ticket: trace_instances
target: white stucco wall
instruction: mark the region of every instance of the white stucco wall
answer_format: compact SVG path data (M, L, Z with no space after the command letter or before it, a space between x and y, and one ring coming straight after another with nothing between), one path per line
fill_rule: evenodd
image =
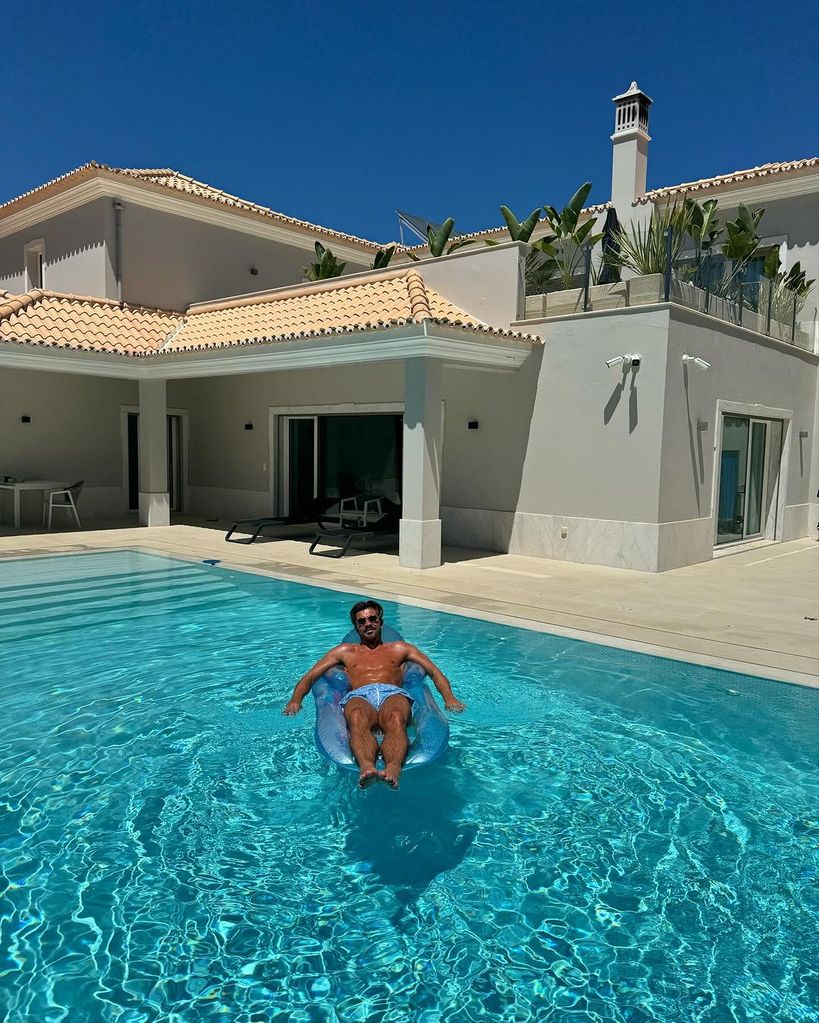
M75 209L47 219L29 228L0 238L0 288L19 294L24 290L24 245L41 237L45 241L44 286L49 290L104 297L117 297L106 241L107 219L110 200L98 199Z
M523 313L523 265L528 247L521 243L509 241L498 245L487 246L481 242L459 250L450 255L410 264L419 271L427 284L461 309L492 326L506 328Z
M336 405L402 404L404 399L403 363L387 362L362 366L168 382L168 406L187 410L189 426L189 476L191 509L221 515L270 513L270 476L279 470L271 461L268 425L270 407L310 409ZM445 429L442 504L513 511L516 506L537 368L536 356L531 369L525 368L518 374L496 374L458 368L446 369L444 377ZM466 421L477 417L480 429L470 432ZM247 422L253 422L253 431L244 430Z
M50 479L73 483L83 478L86 482L79 510L81 516L115 514L127 511L127 494L124 488L120 410L123 405L135 405L138 399L136 382L35 371L1 368L0 373L0 472L23 479ZM24 517L37 519L36 497L25 497ZM8 521L10 497L4 497L4 521ZM30 416L31 423L21 422L23 415Z
M276 451L271 461L269 422L270 407L300 407L307 411L318 406L357 403L361 405L403 401L403 373L401 361L359 366L349 366L312 370L175 381L168 382L168 406L187 410L189 427L189 486L190 510L218 516L235 517L275 513L271 498L271 480L277 476ZM253 430L245 430L245 424L253 422Z
M784 518L778 539L806 535L812 527L813 476L817 479L817 357L674 306L588 314L526 326L547 338L530 407L525 397L526 366L518 376L512 418L502 399L503 387L487 389L487 399L500 398L497 408L510 425L508 463L498 471L487 444L475 437L472 462L505 483L486 504L480 484L471 489L467 478L457 486L458 467L445 483L445 538L467 544L544 557L656 571L711 558L714 544L713 475L717 400L794 410L793 427L788 457ZM628 353L641 354L640 369L626 373L604 366L607 358ZM680 359L685 351L713 363L709 373L688 370L688 390ZM477 395L466 391L460 402L478 407ZM528 434L523 465L518 460L522 435ZM515 503L511 477L519 478L519 497Z
M313 250L286 245L240 231L235 231L187 217L166 213L129 203L122 212L123 296L127 302L183 311L191 303L301 283L303 267L315 259ZM348 263L346 273L364 270L368 261L362 256L361 264ZM259 270L257 275L250 274L251 265Z
M532 326L547 339L533 412L519 505L520 512L657 522L660 463L660 444L668 319L667 309L631 310L576 317ZM628 353L641 353L643 362L638 370L608 369L606 359Z
M708 553L713 543L713 516L715 497L713 484L718 400L755 406L758 414L765 416L765 409L781 409L794 412L784 479L787 483L783 540L808 534L812 467L817 457L817 438L814 428L817 381L817 356L749 332L721 323L679 307L673 308L668 347L668 371L665 391L659 521L665 523L699 519L699 546ZM697 355L712 365L707 372L683 368L682 354Z

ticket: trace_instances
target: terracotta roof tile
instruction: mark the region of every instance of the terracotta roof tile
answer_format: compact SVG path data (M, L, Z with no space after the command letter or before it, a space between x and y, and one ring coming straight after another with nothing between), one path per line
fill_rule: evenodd
M670 197L686 193L698 192L722 186L752 181L819 166L819 156L795 161L770 163L748 169L651 190L637 200L637 204L645 204L659 198Z
M193 306L184 314L125 305L115 301L36 290L21 296L0 295L0 341L145 357L172 355L179 352L233 347L381 330L406 324L430 322L459 328L480 335L500 336L531 344L542 339L484 324L427 287L417 269L404 269L370 276L319 282L292 289Z
M429 320L440 324L467 328L478 333L524 338L520 333L492 328L466 313L426 286L419 272L414 269L346 280L342 279L236 300L199 305L189 309L183 326L173 340L164 346L162 354L177 351L267 342L277 342L327 335L376 330Z
M379 244L348 233L338 231L281 213L231 194L169 168L116 168L93 161L57 177L35 188L0 205L0 217L8 215L75 184L84 179L95 176L116 175L186 195L196 201L202 201L234 209L262 219L271 220L306 231L319 236L346 242L362 247L369 252L377 249Z
M62 294L38 289L23 295L0 297L0 340L42 346L132 355L155 351L175 329L181 318L179 314L127 305L106 299Z

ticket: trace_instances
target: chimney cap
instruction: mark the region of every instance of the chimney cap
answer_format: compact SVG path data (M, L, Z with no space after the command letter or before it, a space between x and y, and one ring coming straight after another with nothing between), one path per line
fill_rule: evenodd
M612 98L613 103L621 100L630 99L640 96L650 105L654 101L644 92L639 87L636 81L632 81L631 85L627 91Z

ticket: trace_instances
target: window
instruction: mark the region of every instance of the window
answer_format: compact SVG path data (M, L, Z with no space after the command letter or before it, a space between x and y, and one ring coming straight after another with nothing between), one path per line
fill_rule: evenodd
M35 288L42 288L44 284L44 260L45 244L44 239L38 239L27 243L24 247L24 266L25 290L29 291Z

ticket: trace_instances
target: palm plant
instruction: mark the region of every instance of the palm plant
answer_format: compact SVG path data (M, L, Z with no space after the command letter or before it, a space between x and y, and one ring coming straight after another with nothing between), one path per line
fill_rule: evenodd
M392 245L385 249L378 249L374 257L371 268L375 270L382 269L388 266L396 250L396 246Z
M780 336L785 325L792 324L803 307L815 281L807 278L799 260L785 274L781 270L781 262L778 247L772 247L767 254L762 269L762 274L767 283L766 294L767 309L770 320L776 320L780 327ZM760 311L764 311L764 304L760 301Z
M427 225L427 245L432 256L437 257L451 253L464 246L472 244L472 240L455 240L447 245L454 226L454 218L447 218L441 226L436 229L433 225ZM410 251L406 253L412 260L418 261L419 257Z
M346 266L346 262L339 262L330 250L316 240L315 245L316 261L303 268L303 275L309 281L316 281L334 278L342 274Z
M671 262L672 268L679 262L689 227L689 206L675 204L654 208L648 225L637 223L617 231L617 242L620 251L616 258L618 265L640 276L665 273L668 265L668 232L672 231L671 246Z
M542 208L538 207L532 211L525 221L519 222L513 213L507 206L501 205L500 210L505 222L510 236L513 241L529 242L532 234L541 217Z
M530 251L526 257L524 271L525 295L534 295L543 294L556 275L557 269L550 260L539 251Z
M564 290L572 287L577 269L583 257L583 247L596 245L602 237L602 233L592 234L595 223L593 217L579 225L579 220L584 203L592 187L590 182L586 182L576 192L565 207L560 212L554 206L544 206L545 217L551 234L534 242L532 247L543 253L547 258L545 265L554 271L554 275L560 277Z
M706 200L702 205L690 198L686 198L684 204L686 212L686 230L694 243L695 257L691 276L693 285L702 288L704 284L704 279L708 274L708 266L711 252L721 233L717 211L717 199ZM706 267L702 267L705 261Z
M760 238L757 228L764 213L763 207L752 211L740 204L736 220L726 222L727 239L722 246L722 253L726 260L731 262L731 269L721 283L720 293L725 296L741 295L741 283L748 265L758 249Z

